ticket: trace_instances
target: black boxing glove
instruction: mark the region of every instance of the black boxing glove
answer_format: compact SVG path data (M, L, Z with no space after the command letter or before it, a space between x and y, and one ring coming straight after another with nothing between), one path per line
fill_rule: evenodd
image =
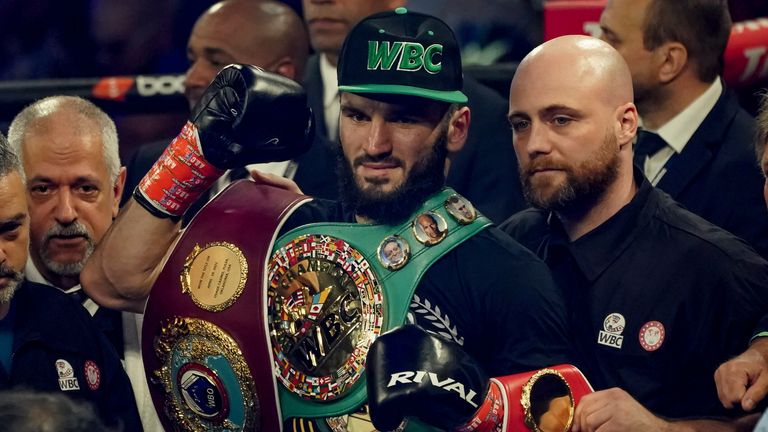
M456 344L432 335L413 325L406 325L379 337L372 345L367 357L366 369L369 411L372 422L378 430L393 430L407 418L417 418L427 424L445 430L463 432L515 432L523 430L562 431L570 430L573 423L575 407L584 395L591 393L593 389L585 377L575 366L565 364L500 377L488 378L478 364Z
M227 169L248 164L286 160L294 158L308 150L314 136L314 123L303 88L297 83L285 77L271 73L250 65L229 65L220 71L195 106L185 126L138 185L134 193L135 199L151 213L159 217L179 218L199 196L213 184Z
M189 121L197 127L203 154L208 161L221 170L238 167L246 164L290 160L309 150L314 134L313 121L305 92L299 84L287 78L250 65L231 65L222 69L211 83L194 108Z
M381 336L374 341L367 356L366 365L368 402L372 422L377 429L385 431L396 429L405 418L414 417L443 430L452 430L466 423L478 409L484 398L489 387L489 378L477 363L456 344L429 334L415 325L405 325Z

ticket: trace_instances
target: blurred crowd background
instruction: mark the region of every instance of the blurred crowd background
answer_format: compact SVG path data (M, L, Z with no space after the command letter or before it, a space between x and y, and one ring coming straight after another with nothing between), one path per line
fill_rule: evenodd
M0 80L21 80L145 74L181 74L187 69L186 42L196 18L216 1L209 0L0 0ZM409 8L441 17L454 29L461 44L464 62L466 66L514 63L520 59L533 47L542 42L543 0L476 0L469 2L454 0L411 0ZM124 162L138 144L166 136L172 136L184 119L184 113L116 116L121 140L121 153ZM768 0L729 0L734 22L768 15ZM285 1L301 14L301 0ZM1 124L11 119L0 119Z

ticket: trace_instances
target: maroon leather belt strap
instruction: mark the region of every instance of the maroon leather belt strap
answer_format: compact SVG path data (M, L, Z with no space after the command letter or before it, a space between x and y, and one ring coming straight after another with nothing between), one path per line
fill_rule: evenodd
M166 429L207 430L224 427L234 430L254 430L277 431L281 428L265 308L265 273L274 239L290 213L309 198L288 191L248 181L237 181L203 207L183 233L153 287L147 304L142 332L142 351L153 402Z

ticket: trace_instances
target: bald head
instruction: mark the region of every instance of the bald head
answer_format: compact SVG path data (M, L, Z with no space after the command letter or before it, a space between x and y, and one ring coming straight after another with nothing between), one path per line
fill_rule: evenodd
M255 65L295 80L301 79L307 59L309 48L308 37L303 22L290 7L281 2L262 0L225 0L211 6L195 23L187 45L187 54L190 64L185 81L185 93L192 107L221 68L231 63L245 63Z
M302 21L290 7L281 2L262 0L226 0L215 4L204 13L195 25L193 33L201 27L221 32L222 37L227 37L234 48L234 54L238 57L237 62L248 62L263 68L271 65L251 63L248 59L258 59L275 60L281 57L292 57L301 73L308 54L308 38Z
M596 204L607 205L609 209L619 208L625 204L633 183L632 164L632 143L637 129L637 112L633 102L632 82L629 70L621 55L605 42L585 36L566 36L546 42L535 49L519 64L510 88L509 117L526 198L535 206L568 215L569 220L576 221L589 214ZM569 234L581 235L575 231Z
M602 101L614 107L633 101L633 94L631 74L626 63L619 53L608 44L598 39L586 36L570 35L550 40L531 51L521 62L512 81L512 89L528 86L534 81L552 87L559 87L565 96L571 93L584 93L596 97L600 97Z

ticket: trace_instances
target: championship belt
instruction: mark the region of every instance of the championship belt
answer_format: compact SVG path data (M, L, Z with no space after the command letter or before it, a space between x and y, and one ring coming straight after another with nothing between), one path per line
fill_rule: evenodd
M500 430L507 432L525 431L542 432L569 432L573 425L575 408L583 396L593 392L592 387L579 369L571 365L558 365L552 367L491 379L491 386L485 399L492 402L482 404L486 409L475 414L475 418L469 421L467 427L460 429L462 432L490 430L483 425L501 426ZM503 424L499 425L497 419L503 419Z
M366 401L365 360L370 345L380 333L403 324L414 292L424 274L432 264L452 249L491 224L488 219L478 214L469 202L451 189L446 188L430 198L401 225L369 225L353 223L319 223L302 226L287 233L278 240L270 263L267 307L274 364L283 418L332 417L356 411ZM330 430L346 430L342 421L328 421L325 426Z
M256 184L250 181L237 181L219 194L198 213L183 233L153 287L147 304L142 330L142 353L153 402L165 430L204 431L278 431L282 428L276 396L276 386L270 360L271 356L265 311L266 267L275 235L291 212L308 198L280 189Z
M309 198L273 187L238 180L209 202L187 226L155 283L148 300L142 332L142 351L153 401L166 430L280 431L286 419L330 417L354 412L366 402L364 370L367 349L379 333L404 323L413 292L429 266L457 245L491 224L489 220L478 214L468 201L448 188L428 199L407 222L397 226L327 223L305 225L276 238L287 217ZM329 429L342 430L347 425L327 423Z

